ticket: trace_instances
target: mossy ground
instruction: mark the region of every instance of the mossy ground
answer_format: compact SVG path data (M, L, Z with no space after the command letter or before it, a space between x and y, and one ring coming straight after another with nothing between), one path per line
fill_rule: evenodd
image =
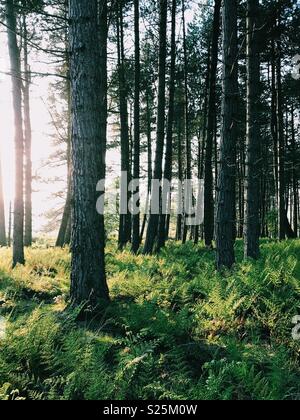
M261 243L262 253L260 261L243 261L242 241L237 243L237 263L232 272L218 274L215 269L213 251L208 251L201 245L169 243L166 249L158 256L134 256L128 251L118 252L114 243L109 244L107 250L107 271L112 301L102 319L76 323L76 312L65 311L69 288L70 258L68 250L43 247L26 250L26 266L11 270L11 250L0 249L0 315L6 319L6 337L0 340L0 399L175 399L296 400L300 398L300 369L299 362L300 342L292 339L292 320L300 311L300 240L280 243L265 240Z

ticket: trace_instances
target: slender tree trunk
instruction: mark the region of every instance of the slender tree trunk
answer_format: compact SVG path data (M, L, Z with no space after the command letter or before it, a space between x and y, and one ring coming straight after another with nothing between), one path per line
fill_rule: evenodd
M178 208L182 207L182 184L184 176L183 175L183 166L182 147L182 118L181 107L179 107L180 109L177 126L177 149L178 171L178 179L180 182L180 188L178 191ZM183 221L182 213L178 212L177 216L176 239L178 241L182 240L183 236L183 226L182 219Z
M212 243L214 235L214 212L213 179L213 171L212 164L216 113L216 86L219 43L220 29L220 22L221 0L215 0L212 42L211 55L209 86L208 117L207 130L206 147L205 170L204 206L204 221L205 243L206 247L212 247Z
M70 59L68 49L68 32L66 28L65 33L65 44L66 48L65 57L65 63L67 71L68 80L66 82L67 103L68 111L68 117L67 140L67 191L66 200L63 212L62 219L56 243L56 247L63 247L70 244L71 222L71 205L72 195L71 178L72 174L71 161L71 106L70 77ZM68 14L68 0L65 0L64 6L65 6L65 17L67 20Z
M244 254L246 258L258 259L260 254L259 244L260 230L260 214L259 210L260 198L260 178L261 174L260 165L261 160L260 153L260 146L261 142L260 133L260 117L259 113L260 99L260 62L258 29L259 25L259 0L248 0L247 7L247 144L245 193L246 199L246 209L244 230L245 240L245 247Z
M138 208L138 213L133 215L133 224L132 247L132 251L137 254L140 244L140 189L139 185L140 173L140 72L140 22L139 24L140 16L140 5L139 0L134 0L135 29L135 81L134 104L134 151L133 155L134 157L134 161L133 178L138 184L137 188L134 193Z
M72 242L71 299L74 304L86 304L93 311L102 303L107 302L109 298L105 272L105 249L104 216L97 214L95 207L97 199L96 185L103 175L105 166L104 158L105 154L106 137L101 129L102 118L101 113L107 113L98 99L103 97L101 78L102 71L100 53L101 49L97 18L98 14L98 0L70 0L69 16L70 32L70 68L72 115L72 162L73 166L72 187Z
M170 183L172 179L173 139L174 108L175 92L175 81L176 59L176 0L172 0L172 19L171 42L171 64L170 75L169 98L168 123L167 124L166 149L165 159L164 176L164 180ZM159 223L158 236L158 250L165 246L165 243L167 239L168 231L168 226L167 218L165 214L161 214ZM169 202L171 199L169 196Z
M24 142L23 131L22 108L22 86L21 75L20 52L17 42L17 38L16 34L17 30L16 25L16 19L14 1L12 0L6 0L6 17L8 29L8 44L11 68L12 84L13 100L15 123L15 191L14 214L13 250L13 268L18 264L25 264L24 249L24 201L23 190L24 182L23 178L24 160Z
M9 206L9 215L8 232L8 246L10 249L11 245L12 228L12 204L10 201Z
M2 170L1 159L1 155L0 157L0 247L5 246L7 245L6 236L5 216L5 209L4 200L3 187Z
M235 262L234 241L235 210L236 190L236 155L237 133L238 73L237 23L237 4L236 0L228 0L223 3L223 92L222 115L220 170L218 186L217 211L216 226L217 252L217 266L220 270L223 267L231 268Z
M209 43L208 52L207 67L205 85L204 93L203 114L203 119L201 131L202 135L202 142L200 142L201 134L199 134L198 151L198 180L203 179L205 168L205 156L207 129L208 104L209 79L210 73L210 65L211 47ZM196 226L195 233L194 243L197 245L199 241L200 231L202 228L202 226Z
M280 241L286 239L286 215L285 192L285 148L284 127L283 104L282 87L281 64L281 40L277 40L277 56L276 63L277 85L277 105L278 143L279 155L278 159L279 167L279 196L278 219L278 232Z
M68 176L67 185L67 194L61 223L56 243L56 247L63 247L66 245L70 244L69 233L67 236L67 230L69 226L69 231L70 233L71 219L71 204L72 194L71 179L72 175L71 160L71 104L70 89L70 85L68 81L68 115L69 113L68 119L68 123L67 156L67 172Z
M147 89L146 94L147 117L147 159L148 167L147 171L148 175L148 183L146 203L146 209L145 214L143 218L143 221L140 236L140 243L141 243L144 237L145 230L147 222L147 213L148 211L151 192L152 174L152 132L151 123L152 113L150 103L150 94L149 89Z
M154 180L162 181L162 169L164 145L165 129L165 106L166 100L165 96L166 78L166 66L167 44L167 17L168 5L165 0L159 0L160 12L159 58L159 76L157 116L157 137L154 170ZM150 213L144 250L144 254L151 254L154 249L155 241L157 237L158 224L159 220L159 214L154 214ZM161 191L159 192L160 197L153 197L154 191L152 187L152 192L151 201L156 200L161 198Z
M182 14L183 36L183 41L184 63L184 106L185 126L184 124L185 132L185 141L186 163L186 180L191 180L192 176L191 148L190 132L189 125L189 106L188 83L188 61L187 42L186 29L185 6L185 0L182 0ZM183 236L182 240L184 244L187 239L188 227L187 222L190 215L185 212L191 207L191 203L185 200L188 209L185 209L184 213L183 226Z
M297 166L297 160L296 156L297 150L296 151L295 129L295 122L294 107L294 103L292 103L291 114L291 128L292 132L291 136L292 144L291 144L293 160L292 179L292 183L293 205L293 228L296 238L298 235L298 191Z
M28 38L27 29L26 18L24 14L23 19L23 44L24 66L25 79L23 85L24 114L24 134L25 156L25 224L24 245L28 247L32 245L32 160L31 156L32 142L31 118L30 113L30 82L31 84L30 68L28 62L28 45L27 36Z
M118 54L119 89L119 99L121 135L121 170L123 174L126 173L127 177L126 184L127 194L129 193L128 188L130 181L130 173L131 175L130 166L130 142L128 116L127 93L125 70L124 36L123 17L123 7L122 2L118 5L119 9L117 24L117 32ZM119 248L121 249L131 240L131 216L128 211L128 206L126 206L126 214L122 210L122 205L120 207L119 243ZM120 201L125 204L128 200L124 196L124 188L121 188ZM120 181L125 183L125 178Z

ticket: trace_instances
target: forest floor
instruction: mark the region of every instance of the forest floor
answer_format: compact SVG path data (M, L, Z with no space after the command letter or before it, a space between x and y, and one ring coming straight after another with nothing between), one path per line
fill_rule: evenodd
M69 286L70 258L67 250L39 247L26 251L27 266L10 269L11 250L0 249L0 399L58 400L95 399L134 399L265 400L300 399L300 342L292 339L293 319L300 311L300 241L278 243L266 240L262 242L262 259L258 262L242 260L242 242L237 243L237 264L232 272L217 275L214 264L214 253L199 246L170 243L159 257L132 256L129 251L117 252L114 244L109 244L107 252L107 270L112 302L101 320L77 323L75 312L65 311Z

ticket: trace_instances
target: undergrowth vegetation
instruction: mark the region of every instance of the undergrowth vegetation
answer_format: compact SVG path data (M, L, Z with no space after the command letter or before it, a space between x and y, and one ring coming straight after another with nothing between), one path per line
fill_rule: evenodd
M67 310L70 264L68 251L51 248L27 250L27 266L10 270L10 250L0 250L0 314L6 321L6 335L0 339L0 400L32 399L37 400L122 399L285 400L300 400L300 373L299 358L300 342L292 339L292 320L300 311L300 241L281 243L262 241L262 259L257 262L242 260L242 242L237 244L238 263L232 272L217 273L214 266L214 253L200 246L171 244L157 257L133 256L129 251L117 252L114 243L109 244L107 251L107 269L112 301L110 306L100 319L77 323L77 312Z

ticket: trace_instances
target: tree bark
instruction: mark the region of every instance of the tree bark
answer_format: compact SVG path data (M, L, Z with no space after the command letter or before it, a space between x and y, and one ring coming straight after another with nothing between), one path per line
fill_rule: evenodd
M217 212L216 223L217 257L217 266L219 270L223 267L231 268L235 261L234 243L235 241L234 229L235 225L236 177L236 155L237 133L237 110L238 88L238 59L237 36L237 4L236 0L228 0L223 3L223 88L221 146L220 161L220 171L218 185Z
M6 18L8 29L8 44L11 68L12 86L15 126L15 190L14 213L13 251L13 268L18 264L25 265L24 248L24 200L23 191L24 181L23 177L24 163L24 141L23 130L22 107L22 86L21 75L20 52L17 42L16 31L17 33L15 7L13 0L6 0Z
M260 62L258 28L259 4L259 0L248 0L247 7L247 132L246 179L245 186L246 206L244 231L245 241L245 245L244 254L246 258L258 259L260 254L259 244L260 230L260 178L261 174L260 165L261 160L260 153L260 146L261 142L260 133L260 117L259 113L260 99Z
M28 61L28 45L27 36L28 38L27 29L26 16L23 14L23 45L24 67L24 75L23 92L24 114L24 135L25 157L25 222L24 241L24 245L28 247L32 246L32 159L31 155L32 143L32 134L30 110L30 85L31 81L30 68Z
M125 70L124 36L123 17L123 6L121 1L118 6L117 29L118 59L119 89L119 101L120 119L121 141L121 172L127 174L127 180L126 185L128 194L128 188L130 181L130 176L131 172L130 168L131 164L130 159L130 142L129 129L128 116L127 93ZM130 240L131 238L131 215L129 214L128 209L125 215L120 213L119 232L119 249L123 249ZM123 195L123 189L121 188L120 200L122 204L127 201Z
M166 148L165 159L164 176L164 180L165 180L171 183L172 177L173 141L173 134L174 112L175 90L175 81L176 59L176 0L172 0L172 18L171 41L171 61L170 74L169 97L168 122L167 125ZM167 218L165 214L161 214L160 216L158 234L158 243L157 248L159 250L164 247L166 242L169 229L168 230L168 225Z
M214 214L215 210L214 208L213 185L213 171L212 167L213 149L215 128L216 106L216 83L217 75L218 53L218 48L220 32L220 22L221 0L215 0L214 13L213 29L211 53L211 58L209 75L209 90L208 115L206 145L205 170L204 206L204 221L205 243L206 247L212 247L212 243L214 235Z
M298 194L298 189L297 166L297 156L295 133L295 126L294 103L292 103L291 112L291 128L292 132L291 136L292 144L291 144L293 159L292 178L293 200L293 228L296 238L298 235L298 199L299 201Z
M106 138L101 128L102 119L100 114L107 112L98 99L103 97L101 78L101 61L100 54L101 48L97 18L98 0L70 0L69 16L70 34L70 64L72 123L72 138L71 142L73 171L72 176L72 242L71 297L72 303L77 305L86 304L92 311L109 300L109 296L105 271L105 249L104 216L97 214L95 207L97 199L96 185L103 175L105 166L105 150Z
M162 177L162 170L165 132L165 108L166 100L165 96L166 80L166 66L167 44L167 16L168 6L166 0L159 0L160 16L159 33L160 31L159 40L159 71L157 117L157 132L156 149L154 169L154 180L158 180L161 181ZM154 249L155 242L157 238L157 234L159 218L159 214L154 214L150 213L145 244L143 249L144 254L151 254ZM153 194L153 188L151 193ZM153 199L152 195L151 202Z
M185 0L182 0L182 15L183 37L183 44L184 66L184 109L185 123L184 127L185 131L185 141L186 163L186 172L185 174L186 180L191 180L192 176L191 146L190 132L189 125L189 105L188 82L188 61L187 42L186 29L185 6ZM190 216L184 212L183 225L183 239L182 237L183 244L186 243L188 230L187 220ZM191 203L186 202L188 208L191 207Z
M286 215L285 192L285 147L284 128L283 105L282 81L281 70L281 53L282 55L281 46L281 41L280 38L277 42L276 72L277 78L277 122L278 126L277 130L278 136L278 148L279 154L278 158L279 170L278 168L279 176L279 195L278 218L278 230L279 240L284 240L286 237Z
M141 75L140 64L140 22L139 24L140 16L140 4L139 0L134 0L135 31L135 88L134 95L134 132L133 173L133 179L139 182L140 178L140 79ZM132 242L132 251L137 254L140 244L140 187L138 186L134 193L137 198L138 213L133 215L132 225L133 223Z

